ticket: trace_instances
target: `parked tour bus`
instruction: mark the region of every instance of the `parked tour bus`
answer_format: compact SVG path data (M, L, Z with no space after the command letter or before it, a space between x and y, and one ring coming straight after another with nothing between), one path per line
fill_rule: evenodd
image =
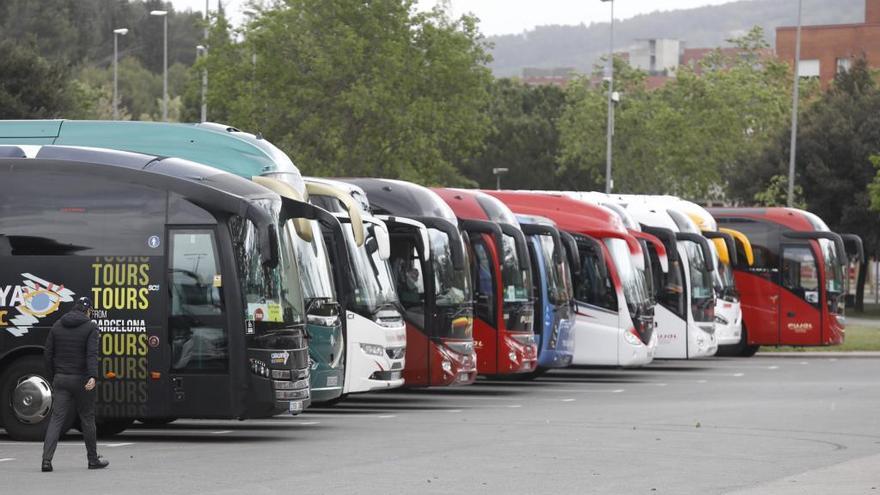
M538 337L538 370L543 372L550 368L560 368L569 366L573 360L575 349L574 325L575 321L572 273L572 265L579 267L579 259L575 240L570 234L559 231L555 223L547 218L531 215L517 215L517 219L522 229L526 233L533 274L535 299L535 332ZM566 242L570 242L568 250L565 246Z
M0 142L35 144L59 144L100 147L165 156L173 156L201 163L249 179L253 178L277 193L302 202L308 195L298 169L286 154L263 138L221 124L211 123L192 124L116 121L35 120L31 121L0 121ZM321 232L321 224L338 237L342 235L337 220L321 214L317 220L299 219L294 223L296 229L289 229L301 274L302 288L307 310L307 330L310 342L312 401L323 402L337 398L342 395L345 372L345 321L339 318L340 310L329 269L329 256L336 253L337 265L343 263L348 266L348 257L335 252L334 244L326 245L322 236L313 236L312 232ZM358 224L352 223L352 229L363 228Z
M843 236L831 231L819 217L806 211L790 208L713 208L709 210L722 227L735 229L747 235L754 252L754 265L735 267L734 274L741 297L743 314L743 331L738 349L739 355L752 356L761 345L785 345L808 346L835 345L843 342L845 334L843 298L845 291L844 268L848 265Z
M664 197L671 207L689 216L701 231L703 235L712 240L713 255L715 267L713 278L716 293L715 316L715 331L720 353L723 350L740 342L742 325L742 313L739 293L736 287L733 272L734 267L749 263L750 256L740 259L739 252L741 248L744 254L751 251L751 246L747 238L743 234L729 230L725 232L718 228L717 223L708 210L694 203L673 197ZM733 234L739 234L736 238Z
M484 191L502 200L517 214L544 216L555 222L560 230L575 237L580 258L580 269L573 274L573 283L576 315L574 327L575 350L572 365L640 366L651 362L657 343L653 330L653 307L646 280L645 265L639 242L627 231L619 217L608 209L558 194L500 191Z
M355 235L358 229L346 230L343 246L351 260L350 269L338 269L344 266L333 262L334 274L339 284L352 288L341 295L340 300L345 312L348 330L347 353L349 361L346 367L345 394L400 387L404 384L405 359L407 343L405 322L398 308L399 302L388 260L390 256L390 239L386 224L370 214L359 199L365 195L358 187L342 182L309 177L305 179L310 201L330 211L344 223L363 224L364 238L358 239Z
M98 149L47 146L6 149L0 162L0 180L5 187L0 199L0 369L0 419L11 438L36 440L42 437L53 401L41 353L49 328L81 296L91 297L101 335L97 411L99 427L108 433L121 431L136 419L268 417L284 411L298 413L310 402L304 306L293 248L284 234L288 218L310 217L314 212L311 205L287 200L258 185L202 165L177 159Z
M473 337L473 300L465 236L460 232L455 214L439 196L427 188L403 181L367 178L339 179L358 186L365 192L371 211L385 220L391 232L391 265L407 328L406 366L404 372L406 386L422 387L471 384L476 378L477 368ZM420 229L412 225L412 220L427 227L428 235L426 240ZM425 250L430 251L430 257L425 256Z
M657 358L682 359L711 356L717 352L714 317L715 295L712 273L714 269L712 248L708 240L687 216L669 208L664 202L645 196L617 195L611 197L628 210L647 232L655 234L666 242L669 256L669 271L658 285L655 315L658 337Z
M474 295L474 345L476 352L478 373L485 375L502 375L533 372L538 364L538 348L534 328L533 272L525 237L513 213L497 199L479 192L454 189L439 188L433 189L452 209L456 215L461 229L468 233L471 281Z

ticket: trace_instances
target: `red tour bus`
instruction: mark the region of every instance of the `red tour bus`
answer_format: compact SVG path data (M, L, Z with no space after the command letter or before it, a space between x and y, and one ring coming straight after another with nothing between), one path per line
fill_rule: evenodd
M642 366L651 362L658 339L653 334L653 304L648 287L645 259L641 244L626 228L619 216L606 208L557 194L486 190L485 192L501 200L516 213L547 217L555 222L560 230L574 235L578 246L581 270L572 274L576 307L574 365Z
M736 287L740 294L743 314L743 328L741 341L736 350L739 355L752 356L760 345L818 346L839 344L844 341L845 329L843 320L845 289L844 272L847 262L844 238L839 234L832 232L818 216L798 209L774 207L770 208L717 208L709 210L721 227L736 229L747 236L752 245L754 253L754 265L741 264L734 267ZM845 235L846 238L861 243L857 236Z
M458 218L461 229L468 233L474 292L474 344L477 355L477 369L479 374L494 375L531 372L536 370L538 350L533 331L534 310L532 296L532 277L530 260L525 237L512 211L497 199L480 192L445 188L433 188L435 192L452 208ZM494 221L486 211L487 207L500 214L504 221Z

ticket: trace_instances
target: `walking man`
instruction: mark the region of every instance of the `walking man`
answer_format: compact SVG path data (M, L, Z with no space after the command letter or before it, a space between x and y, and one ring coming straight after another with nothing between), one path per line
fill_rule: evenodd
M92 305L89 298L84 297L79 299L73 309L64 315L53 325L46 342L44 355L49 376L52 377L53 401L52 413L45 438L42 461L42 472L49 472L53 470L51 462L55 452L60 435L69 427L68 421L74 407L79 416L87 452L88 469L100 469L108 466L109 462L99 457L96 448L95 403L95 389L98 372L98 359L99 335L97 326L90 318Z

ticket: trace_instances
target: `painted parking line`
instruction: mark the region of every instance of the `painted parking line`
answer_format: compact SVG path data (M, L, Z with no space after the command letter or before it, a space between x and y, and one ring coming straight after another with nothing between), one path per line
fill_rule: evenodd
M766 369L773 370L779 369L779 366L777 366L773 365L775 366L770 366Z
M377 416L378 418L383 419L388 419L397 417L397 415L393 415L393 414L391 415L381 415Z
M134 445L134 443L132 442L123 442L121 443L104 444L103 447L114 448L128 446Z
M463 409L450 409L445 412L454 413L459 413L463 412Z
M739 373L735 373L731 376L737 377L741 377L745 375L746 374L741 372Z
M5 462L13 461L17 459L15 458L0 458L0 463Z
M562 402L573 402L577 400L573 398L572 398L561 399Z
M226 434L234 432L231 430L221 430L219 431L214 431L210 433L212 434Z
M520 404L515 404L513 405L509 405L505 407L512 408L520 408L523 406Z

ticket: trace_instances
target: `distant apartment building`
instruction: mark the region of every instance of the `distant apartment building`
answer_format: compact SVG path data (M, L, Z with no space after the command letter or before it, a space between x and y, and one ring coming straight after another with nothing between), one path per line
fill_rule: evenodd
M681 41L676 39L645 39L639 41L631 48L629 53L630 65L646 72L650 75L656 75L673 76L678 68L680 60L682 45Z
M799 73L802 77L818 77L823 87L828 87L838 72L849 69L856 58L865 57L870 67L875 68L880 67L880 0L865 0L865 22L858 24L818 25L802 27ZM776 53L780 60L795 62L796 26L777 27L776 34Z

